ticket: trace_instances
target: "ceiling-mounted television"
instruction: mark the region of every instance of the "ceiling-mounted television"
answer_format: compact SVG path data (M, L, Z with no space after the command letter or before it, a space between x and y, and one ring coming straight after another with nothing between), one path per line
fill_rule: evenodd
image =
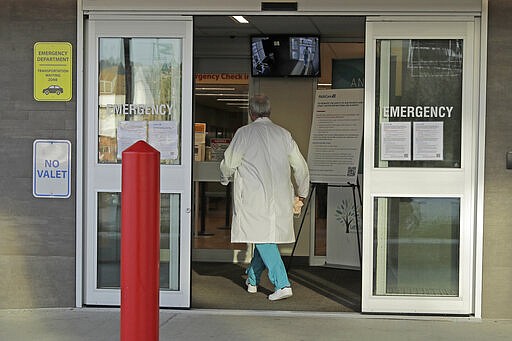
M319 37L314 35L259 35L257 36L251 36L251 57L252 63L251 72L253 77L320 77L320 50Z

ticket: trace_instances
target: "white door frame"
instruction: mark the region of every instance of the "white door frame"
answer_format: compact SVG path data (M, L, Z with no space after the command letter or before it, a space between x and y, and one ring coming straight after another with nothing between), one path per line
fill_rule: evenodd
M84 304L120 305L120 289L100 289L96 288L97 278L97 192L121 192L121 164L101 164L97 163L98 147L97 140L98 124L97 120L98 114L98 80L98 37L180 38L182 42L181 109L181 129L179 133L181 140L181 163L177 165L161 165L161 177L160 181L162 193L175 193L180 195L179 242L179 255L170 258L178 258L179 278L179 289L175 291L167 290L160 290L160 307L190 307L190 264L192 155L192 18L172 16L147 16L125 14L119 15L103 13L99 14L89 14L89 19L86 23L86 66L84 96L84 152L83 157L85 162L84 201L83 219L85 244L84 275ZM178 248L170 248L172 252Z
M75 259L76 274L75 279L75 307L82 307L84 303L84 244L83 203L85 174L84 173L84 128L83 124L84 112L84 90L85 86L84 71L84 12L83 0L77 0L77 33L76 60L77 80L76 85L77 101L76 164L76 239L75 244L76 248ZM487 66L488 1L482 0L481 12L473 14L481 16L480 37L476 55L480 58L481 66L478 73L479 79L475 85L479 96L475 96L475 104L479 109L479 122L478 149L479 153L478 164L478 188L476 208L476 218L477 224L475 249L475 295L474 316L480 319L482 310L482 298L483 226L483 216L485 153L486 89ZM325 15L354 15L341 10L331 10ZM382 14L374 11L360 11L360 15L377 15ZM245 11L246 14L262 15L266 13L251 11ZM323 13L312 13L305 11L301 15L320 15ZM416 14L416 17L423 17L425 13L410 13L410 15ZM235 13L231 12L222 13L218 12L214 14L222 14L229 15ZM198 10L196 14L208 14ZM196 12L188 12L187 14L192 15Z
M366 223L363 233L362 312L396 313L433 313L470 314L474 313L474 295L475 217L477 150L478 123L477 116L478 110L473 100L478 92L475 86L474 77L478 78L478 60L475 61L474 44L475 40L475 18L458 17L418 20L418 18L388 18L367 18L366 47L366 76L364 147L365 151L363 197L363 219ZM464 39L462 99L462 107L461 168L446 169L442 168L374 168L375 150L375 117L376 61L375 48L377 39ZM379 197L457 197L461 199L460 216L459 297L392 296L378 295L373 293L374 250L374 198ZM438 185L441 178L442 184Z

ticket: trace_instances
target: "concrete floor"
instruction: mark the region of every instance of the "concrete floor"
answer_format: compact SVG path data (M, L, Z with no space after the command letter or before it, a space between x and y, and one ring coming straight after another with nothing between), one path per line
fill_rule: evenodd
M277 340L281 341L316 340L377 340L381 341L412 340L462 340L466 341L497 340L510 340L512 333L512 320L484 320L467 318L372 316L349 313L319 313L273 312L202 310L160 310L159 327L160 340L243 340ZM20 340L57 341L85 340L96 341L120 339L120 309L104 308L81 308L72 309L0 310L0 340L16 341Z

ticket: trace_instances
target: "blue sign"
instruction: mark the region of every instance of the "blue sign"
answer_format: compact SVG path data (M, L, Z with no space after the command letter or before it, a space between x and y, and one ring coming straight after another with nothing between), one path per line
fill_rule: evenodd
M33 193L34 197L47 198L69 198L71 194L71 145L70 141L64 140L35 140L33 144Z

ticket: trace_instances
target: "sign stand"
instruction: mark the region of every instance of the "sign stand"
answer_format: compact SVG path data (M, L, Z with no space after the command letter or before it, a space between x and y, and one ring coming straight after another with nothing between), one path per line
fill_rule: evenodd
M298 242L303 225L307 211L310 205L312 195L315 193L316 183L311 183L310 191L309 191L306 204L304 210L302 214L302 218L295 242L287 265L286 268L287 272L288 272L291 266L292 261L295 250Z
M341 185L328 185L328 187L333 187L352 188L352 192L355 221L357 238L358 246L358 253L359 257L360 265L362 264L362 253L360 237L359 232L359 228L357 208L356 201L356 188L357 190L361 206L362 208L362 198L360 189L359 181L356 176L356 184L349 183ZM299 229L288 263L286 267L287 272L290 270L294 254L300 235L308 208L309 208L311 200L311 196L315 193L315 190L317 183L311 183L311 187L303 213Z

